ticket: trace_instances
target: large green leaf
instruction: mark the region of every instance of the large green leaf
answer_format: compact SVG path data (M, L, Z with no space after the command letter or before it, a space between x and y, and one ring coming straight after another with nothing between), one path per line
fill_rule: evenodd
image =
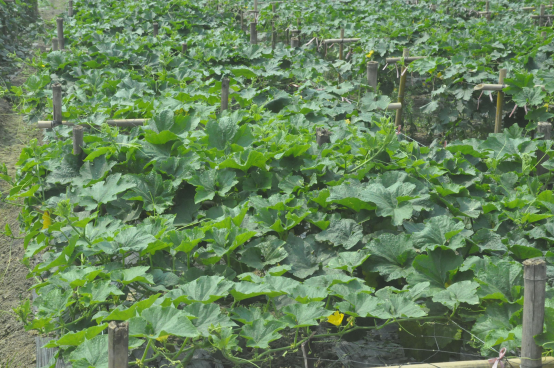
M417 272L410 275L408 278L409 283L414 284L422 282L429 282L432 289L446 289L450 283L458 268L463 262L463 257L452 250L445 247L437 247L433 250L429 251L427 255L418 255L413 262L413 267Z
M129 177L130 181L136 185L133 188L125 197L126 199L135 200L139 200L143 202L143 208L147 211L154 211L160 214L164 212L168 207L172 205L172 201L174 196L174 190L171 180L163 180L161 175L153 171L146 175L137 175Z
M90 210L94 209L99 205L108 203L117 199L116 195L136 186L136 183L121 178L120 172L107 177L105 181L102 181L82 190L79 195L82 199L80 203L85 206L86 209Z
M245 325L242 329L241 337L242 336L247 339L247 346L249 347L266 349L269 347L269 343L280 338L282 336L277 332L285 328L284 324L278 321L273 320L265 321L262 319L257 319L250 325Z
M150 308L143 310L140 317L134 317L129 320L129 336L144 337L156 339L168 335L183 337L196 337L201 335L195 326L190 322L189 317L186 313L173 307L152 306Z
M343 219L331 222L330 227L316 235L316 239L319 241L327 241L336 246L342 246L346 249L349 249L355 246L363 237L362 226L357 224L354 220L348 219Z
M413 272L412 263L416 255L416 252L409 236L405 234L394 235L390 234L383 234L371 241L367 248L372 255L363 267L372 272L377 272L388 281L394 280L400 278L405 278Z

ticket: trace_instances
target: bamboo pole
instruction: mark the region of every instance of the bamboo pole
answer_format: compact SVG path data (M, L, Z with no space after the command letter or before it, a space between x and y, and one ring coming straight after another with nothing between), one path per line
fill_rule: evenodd
M73 0L69 0L68 5L68 15L69 17L73 17Z
M414 61L422 59L427 58L427 56L415 56L413 57L398 57L386 58L386 63L389 64L398 62L404 60L404 63L410 63Z
M229 85L230 81L228 77L224 77L222 81L221 100L221 111L224 111L228 109L229 95Z
M73 142L73 154L78 156L82 154L84 145L84 129L82 126L76 125L78 126L73 126L72 134Z
M410 364L409 367L418 368L491 368L491 363L487 360L476 360L472 361L463 361L443 362L428 364ZM506 366L512 368L518 368L522 367L522 359L517 358L515 359L506 359ZM541 360L542 366L554 364L554 357L543 357ZM391 366L375 367L373 368L406 368L406 365L395 366Z
M542 135L542 137L535 137L544 140L551 140L552 136L552 124L548 122L539 122L537 129L537 136ZM537 171L537 175L541 175L545 174L549 172L549 170L544 168L541 164L549 159L549 156L545 154L541 151L537 149L536 154L538 160Z
M292 37L291 40L291 47L294 48L298 48L299 46L299 39L295 37Z
M344 59L344 42L341 42L339 46L339 59L342 60ZM344 40L344 28L341 28L340 31L340 39L343 40Z
M479 84L474 87L474 90L479 91L500 91L505 88L506 88L506 85L504 84Z
M185 55L187 54L188 46L188 45L185 41L184 43L182 43L181 48L181 52L184 56Z
M301 22L299 17L297 20L297 37L300 44L301 42Z
M53 85L52 86L53 99L52 97L53 104L53 122L58 123L62 122L62 93L61 84L57 83Z
M253 44L257 44L257 33L256 24L255 22L251 22L250 25L250 43Z
M494 132L496 133L500 133L502 128L502 111L504 99L504 92L500 91L498 92L497 101L497 107L495 121L495 125ZM507 70L505 69L500 69L499 74L499 84L504 84L504 80L507 74Z
M400 111L402 108L402 103L391 103L387 106L386 110L392 111L397 110L395 111Z
M57 21L57 30L58 42L59 50L64 50L64 37L63 22L63 18L57 18L56 23Z
M554 15L552 14L548 15L542 15L544 16L536 15L532 15L531 18L534 19L540 19L542 18L547 19L554 18Z
M375 93L377 90L377 86L378 66L380 64L376 61L370 61L368 62L367 63L367 82L373 89Z
M157 37L159 32L159 24L156 22L155 22L151 25L153 25L153 37Z
M258 10L258 0L254 0L254 11L257 12Z
M275 26L275 22L273 20L272 23L272 49L274 50L276 48L277 38L277 34Z
M521 368L535 368L542 367L542 348L535 343L534 336L543 332L545 306L546 272L546 264L544 260L539 258L525 260L523 263L524 267L524 290L523 323L521 357L522 357Z
M340 44L345 43L350 43L357 42L361 40L361 38L343 38L339 39L329 39L321 41L325 44L338 43Z
M400 82L398 90L398 102L404 105L404 100L406 80L407 78L406 67L405 65L402 69L402 74L400 77ZM395 127L396 126L398 126L402 124L402 108L401 108L396 111ZM409 56L409 50L410 49L406 48L403 51L403 57L406 58Z
M128 368L129 340L129 326L128 322L118 323L114 321L111 321L108 326L108 368Z
M240 13L240 21L241 31L244 31L244 12L241 8Z
M105 123L111 126L125 127L129 127L142 126L148 119L118 119L114 120L106 120ZM41 129L45 129L52 128L60 124L58 122L54 123L51 121L38 121L37 127ZM85 126L87 125L92 125L88 123L78 123L67 121L61 121L61 125L66 126L70 126L81 125Z
M541 27L543 23L543 19L545 15L545 5L543 4L541 5L540 6L540 14L539 23L539 27Z
M57 37L53 37L52 40L52 51L57 51L59 50L59 46L58 39Z

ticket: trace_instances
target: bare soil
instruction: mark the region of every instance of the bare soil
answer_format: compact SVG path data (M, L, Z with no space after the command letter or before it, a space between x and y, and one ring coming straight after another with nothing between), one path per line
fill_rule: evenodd
M29 289L33 284L33 279L27 279L28 269L20 262L24 254L23 239L13 239L0 234L0 368L30 368L36 366L36 353L35 334L25 331L23 324L16 319L13 309L17 307L27 299L32 299ZM4 99L0 99L0 163L5 163L11 176L15 174L17 162L22 149L28 144L31 139L40 138L41 132L24 121L21 115L16 114L12 105ZM0 202L0 229L4 229L6 223L10 225L16 237L19 229L18 223L19 207ZM51 0L40 8L40 14L44 21L48 23L65 9L66 0ZM19 71L11 83L18 85L23 83L30 71ZM0 180L0 190L3 194L10 189L9 184Z

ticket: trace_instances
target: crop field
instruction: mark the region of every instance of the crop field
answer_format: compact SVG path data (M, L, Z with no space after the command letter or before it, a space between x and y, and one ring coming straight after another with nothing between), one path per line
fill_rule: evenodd
M6 222L0 229L4 237L22 240L22 263L27 269L33 295L9 311L26 330L47 338L45 348L56 352L46 366L54 368L57 361L81 368L162 367L376 367L392 364L526 357L522 352L524 336L524 261L539 258L546 262L545 327L529 338L546 358L554 348L554 219L552 114L554 90L554 10L549 2L505 0L290 0L281 2L169 0L73 0L71 16L66 10L51 27L32 32L53 47L24 56L6 48L0 56L16 60L32 71L23 83L3 87L28 127L42 128L40 136L24 142L15 172L0 162L0 202L18 214L18 226ZM111 358L124 345L118 364ZM126 336L116 341L114 328Z

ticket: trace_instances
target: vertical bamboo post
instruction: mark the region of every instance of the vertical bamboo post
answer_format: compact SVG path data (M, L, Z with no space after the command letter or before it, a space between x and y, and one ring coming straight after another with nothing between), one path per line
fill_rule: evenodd
M537 135L544 135L539 139L547 140L551 140L552 134L552 124L547 122L539 122L537 129ZM538 160L537 171L537 175L542 175L550 172L542 166L542 163L548 160L549 156L545 154L541 151L537 149L536 154Z
M185 55L187 54L188 46L188 45L185 41L184 43L182 43L181 52L184 56Z
M256 22L251 22L250 25L250 43L253 44L257 44L257 35Z
M285 37L287 44L290 44L290 36L289 29L288 27L285 31Z
M73 154L79 156L81 155L83 151L82 149L84 145L84 130L83 126L75 125L74 124L72 134L73 132Z
M244 31L244 12L242 8L240 11L240 23L241 31Z
M367 62L367 82L373 89L375 93L377 90L377 83L378 69L378 65L379 65L377 61L371 61Z
M61 124L62 120L62 93L61 84L57 83L53 85L52 84L53 102L53 121Z
M277 39L277 35L275 25L275 23L276 22L272 21L272 49L274 50L276 47Z
M490 1L488 0L486 0L486 12L488 13L490 10Z
M113 321L109 323L108 330L108 368L128 368L128 353L129 335L128 322L118 323Z
M257 12L258 10L258 0L254 0L254 11ZM256 13L255 15L257 15Z
M229 85L230 81L228 77L222 78L221 102L221 110L222 112L228 109L229 95Z
M546 5L542 4L540 6L540 12L539 23L538 23L540 28L543 24L543 18L545 15L545 6Z
M159 30L159 24L156 22L155 22L151 25L153 25L153 36L156 37L158 36Z
M541 347L536 344L533 337L543 332L545 304L546 274L546 264L544 260L536 258L523 261L524 269L524 295L523 318L522 344L521 353L521 368L531 368L542 367L541 357L542 353Z
M69 17L73 17L73 0L69 0L68 5L68 15Z
M301 21L299 17L297 20L297 35L298 41L300 44L301 40Z
M406 70L408 66L404 66L402 69L402 74L400 77L400 81L398 91L398 102L402 104L402 107L398 110L396 112L395 126L398 126L402 124L402 111L404 104L405 88L407 76ZM404 59L408 57L409 55L409 50L410 49L406 48L403 51L403 57Z
M498 92L497 101L497 106L495 119L495 123L494 132L496 133L500 133L502 129L502 113L504 98L504 92L500 91ZM505 69L500 69L499 74L499 84L504 84L504 80L507 74L507 70Z
M57 34L59 50L64 50L64 37L63 22L63 18L57 18Z
M339 59L342 60L344 59L344 42L343 44L344 36L344 28L341 28L340 31L340 42L341 40L339 47Z
M291 40L291 47L294 48L298 48L299 46L299 39L295 37L292 37Z
M59 50L58 39L59 38L55 37L53 38L52 39L52 51L57 51Z

